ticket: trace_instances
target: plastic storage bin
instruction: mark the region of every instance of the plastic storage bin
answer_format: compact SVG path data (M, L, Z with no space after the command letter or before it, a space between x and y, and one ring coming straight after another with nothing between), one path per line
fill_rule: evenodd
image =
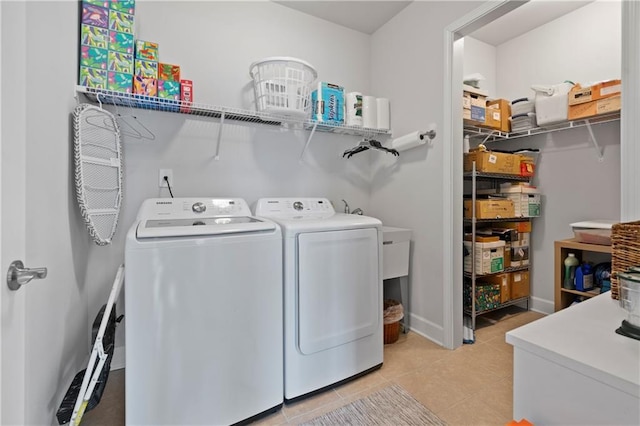
M567 121L568 115L568 94L574 83L566 81L560 84L547 86L537 85L531 87L536 92L535 99L535 104L536 122L539 127L544 127L551 124Z
M257 111L299 119L308 117L311 110L311 102L310 97L313 83L317 80L317 72L314 67L305 61L289 57L269 57L251 64L249 71L253 80Z
M584 243L604 245L611 245L612 225L618 222L610 220L594 220L592 221L586 221L574 223L571 224L576 240Z

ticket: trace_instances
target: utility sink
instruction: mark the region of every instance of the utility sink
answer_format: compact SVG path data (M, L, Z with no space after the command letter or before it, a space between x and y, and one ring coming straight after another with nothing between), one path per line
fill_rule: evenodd
M391 227L387 226L382 226L383 236L383 279L387 279L406 276L409 274L409 257L411 230L409 229Z

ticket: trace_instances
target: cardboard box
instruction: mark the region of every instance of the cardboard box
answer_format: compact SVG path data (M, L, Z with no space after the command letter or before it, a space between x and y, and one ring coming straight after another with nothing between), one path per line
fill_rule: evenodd
M111 71L133 75L134 67L134 63L133 56L134 55L115 51L109 51L108 56L108 70Z
M496 198L492 198L488 199L484 199L476 200L476 219L513 218L515 214L514 206L512 201L508 199ZM472 218L472 200L466 199L468 200L464 200L464 218Z
M132 93L133 87L133 76L132 74L109 71L108 74L107 89L112 91L128 93Z
M504 273L485 277L481 277L477 279L477 284L485 284L500 285L500 303L505 303L511 299L511 274L507 273Z
M134 75L149 78L157 78L158 72L158 63L156 62L143 60L139 59L135 59L135 68Z
M511 273L511 299L517 299L522 297L529 296L530 290L529 271L519 271Z
M165 99L170 99L178 101L180 100L180 83L175 81L169 80L158 79L158 97Z
M476 171L488 173L498 173L512 175L520 175L520 167L521 155L494 152L488 151L476 151L464 154L464 172L472 172L472 163L476 161Z
M500 272L504 270L504 249L505 243L502 241L483 243L477 242L475 244L475 265L472 264L472 241L464 241L463 243L469 254L464 257L464 272L471 272L472 266L475 268L476 274L480 275Z
M107 88L107 69L100 69L92 68L81 66L80 69L79 81L79 85L92 88L103 89Z
M529 245L523 245L518 242L511 242L511 266L513 267L524 266L529 265L530 261L529 252Z
M620 95L621 91L621 80L617 79L601 82L584 88L577 84L570 90L568 100L568 105L576 105L601 99Z
M521 154L520 165L520 176L531 177L535 174L535 158L531 157Z
M109 31L109 35L108 46L109 50L115 51L128 54L134 54L134 38L133 34L122 33L115 31Z
M81 45L86 45L91 47L104 49L108 48L108 31L106 28L102 28L84 24L81 24Z
M157 79L152 77L144 77L139 75L135 75L133 80L134 86L134 93L137 94L156 97L157 95Z
M518 233L532 233L532 223L529 219L528 221L512 222L507 221L503 222L495 222L492 226L504 228L511 228L516 229Z
M168 81L173 81L179 84L180 80L180 66L178 65L163 63L158 63L158 79Z
M487 121L487 125L490 125L491 127L504 132L510 132L511 128L511 123L509 119L511 115L511 106L509 101L504 99L497 99L487 102L487 117L491 117L491 122Z
M486 102L487 97L477 92L469 91L463 91L463 109L470 109L472 105L480 107L485 108L487 101Z
M86 67L93 68L103 70L107 69L108 56L108 52L106 49L102 49L83 45L81 46L80 67Z
M475 291L475 311L480 312L497 308L501 305L501 292L500 285L496 284L476 284ZM471 309L471 286L468 284L464 286L463 295L465 308L469 310Z
M504 196L505 195L514 202L515 217L539 217L541 210L541 195L535 186L527 185L506 185L504 184L500 186L500 194Z
M111 30L124 33L133 34L134 30L134 15L129 14L116 11L117 10L109 10L109 24L108 28Z
M181 112L189 112L190 108L189 106L193 101L193 82L190 80L184 80L184 79L180 81L180 99L182 102L180 109Z
M599 114L603 114L618 111L621 109L621 98L619 95L588 102L569 106L568 115L568 120L575 120L587 118L595 116Z
M158 53L159 47L158 43L141 40L136 40L135 45L135 58L147 61L153 61L157 63L159 54Z
M82 13L81 24L85 24L102 28L108 28L109 24L109 11L108 9L84 2L83 1L82 8Z
M117 11L133 15L135 11L135 0L110 0L110 8Z

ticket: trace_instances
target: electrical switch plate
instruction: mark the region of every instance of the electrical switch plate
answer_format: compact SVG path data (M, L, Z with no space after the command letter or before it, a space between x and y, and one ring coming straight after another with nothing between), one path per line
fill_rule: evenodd
M172 187L176 185L175 184L173 178L173 174L172 169L159 169L158 182L159 187L162 188L168 188L167 181L163 177L167 176L169 180L169 183Z

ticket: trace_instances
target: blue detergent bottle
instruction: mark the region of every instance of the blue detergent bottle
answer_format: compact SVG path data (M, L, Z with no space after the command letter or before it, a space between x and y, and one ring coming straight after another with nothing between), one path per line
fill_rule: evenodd
M593 267L588 263L584 263L576 268L575 279L576 290L581 291L588 291L594 289L594 280Z

